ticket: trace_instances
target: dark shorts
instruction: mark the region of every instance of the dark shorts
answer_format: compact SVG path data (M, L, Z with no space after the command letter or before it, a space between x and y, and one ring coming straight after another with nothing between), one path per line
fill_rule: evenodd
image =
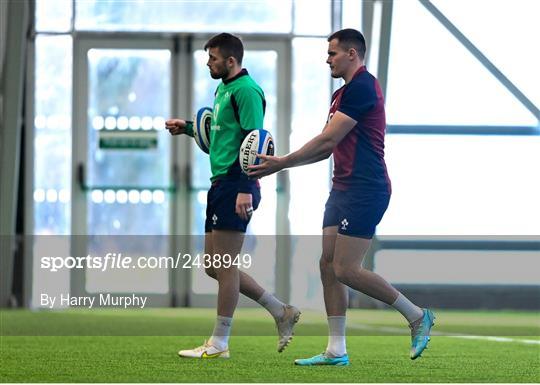
M233 180L220 180L213 183L207 195L207 202L205 228L205 233L211 232L213 229L220 230L229 230L242 232L246 232L247 226L251 219L244 220L236 214L236 203L238 192L238 183ZM260 187L254 182L250 192L252 194L253 210L257 209L261 199Z
M329 197L326 203L323 222L323 228L331 226L338 226L338 233L345 235L363 238L371 239L375 233L375 228L381 220L388 206L390 198L390 194L383 192L360 192L356 190L347 191L343 191L332 189Z

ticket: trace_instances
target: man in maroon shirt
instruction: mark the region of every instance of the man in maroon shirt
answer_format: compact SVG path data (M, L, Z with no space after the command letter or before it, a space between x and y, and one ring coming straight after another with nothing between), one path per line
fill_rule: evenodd
M323 249L320 261L321 276L329 328L329 340L325 352L310 358L296 360L295 364L304 366L319 365L349 365L345 339L346 310L348 302L348 286L394 307L407 319L411 329L411 360L419 357L427 345L434 317L430 309L422 309L414 304L376 273L362 268L361 263L369 247L376 228L388 206L391 193L391 186L384 159L384 137L386 126L383 95L377 79L368 72L364 64L365 40L361 32L351 29L345 29L332 34L328 39L328 60L332 77L345 79L345 85L334 93L328 119L321 133L298 150L282 157L259 155L265 161L260 165L251 167L250 177L262 177L287 168L313 163L334 155L333 185L325 209L323 224Z

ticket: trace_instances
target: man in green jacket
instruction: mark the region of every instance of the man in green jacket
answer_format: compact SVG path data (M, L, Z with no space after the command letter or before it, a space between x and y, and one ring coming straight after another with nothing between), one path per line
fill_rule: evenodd
M259 180L249 179L241 170L238 158L239 151L242 141L250 131L262 128L266 103L263 91L242 67L243 45L239 38L226 32L212 37L203 48L208 51L209 57L207 64L212 78L223 80L216 89L211 127L209 155L212 175L211 179L212 185L208 193L205 228L205 255L226 255L234 256L240 254L246 229L253 212L258 206L261 198ZM293 328L301 315L297 308L283 303L266 291L250 276L233 265L228 268L212 266L206 269L207 274L219 282L217 316L213 333L209 340L199 347L178 352L181 357L200 358L229 358L228 342L234 313L240 292L264 306L273 315L279 332L278 351L282 352L292 338ZM168 119L165 125L172 135L185 134L193 136L193 123L180 119Z

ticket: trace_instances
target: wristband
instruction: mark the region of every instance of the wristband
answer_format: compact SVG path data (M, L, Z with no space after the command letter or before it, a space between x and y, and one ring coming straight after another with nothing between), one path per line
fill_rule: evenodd
M192 137L194 136L193 131L193 122L191 121L186 121L185 129L185 133L190 136Z

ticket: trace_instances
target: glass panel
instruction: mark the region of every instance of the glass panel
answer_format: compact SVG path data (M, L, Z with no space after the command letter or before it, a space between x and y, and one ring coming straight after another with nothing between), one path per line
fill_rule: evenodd
M387 119L390 124L495 125L495 126L514 125L536 126L538 120L496 79L416 0L403 0L394 3L387 100ZM481 28L484 35L492 37L501 55L513 62L524 62L509 55L506 49L501 50L500 33L487 33L476 20L477 28ZM538 60L533 60L519 68L527 68L529 64L536 69L523 75L533 89L539 83L537 74ZM514 38L509 45L515 45L515 36L528 36L511 34ZM506 32L509 18L505 16L504 23ZM466 7L468 12L469 2L460 2ZM520 18L513 18L515 23L521 23ZM500 22L495 30L500 31Z
M510 4L507 0L459 1L449 1L433 0L434 5L492 61L536 106L540 105L540 70L540 55L528 44L520 44L521 41L525 42L528 36L532 44L534 37L540 36L540 28L538 24L538 16L540 12L540 3L536 0L524 0ZM501 33L501 26L504 26L504 33ZM484 16L489 12L489 17Z
M297 35L311 35L326 36L330 35L332 8L331 2L328 0L310 1L312 0L294 0L294 33Z
M363 2L356 0L342 0L342 28L352 28L357 30L362 31L362 6Z
M37 35L35 42L35 53L34 136L34 234L69 234L71 223L70 203L71 199L71 152L72 78L72 40L70 36L47 36ZM47 278L34 249L33 281L32 306L39 306L40 286ZM65 293L69 291L69 271L62 271L55 275L55 289L51 288L51 292ZM36 240L35 248L40 248Z
M71 30L72 6L72 0L36 0L35 7L36 5L35 15L36 19L35 24L36 31L41 32L67 32Z
M171 54L169 50L159 49L90 49L88 53L89 83L88 96L88 170L87 183L94 187L88 194L88 234L126 235L169 234L170 197L165 188L170 184L170 136L164 129L164 119L170 115L170 66ZM136 285L119 275L119 271L109 271L106 276L87 271L87 291L110 291L143 290L147 292L166 292L168 288L168 271L164 269L146 269L129 273L140 275ZM135 257L142 255L168 255L168 242L145 242L133 251L134 255L123 255ZM89 246L89 253L101 254L105 253L102 242L91 239ZM139 148L140 143L147 143L148 147Z
M72 59L72 40L70 36L46 36L38 35L36 39L34 117L35 136L34 141L34 187L34 234L68 234L70 230L71 158L71 147Z
M210 77L209 70L206 64L208 59L208 53L203 50L196 50L193 55L194 59L193 66L194 75L193 90L193 104L194 108L193 115L195 115L200 108L207 106L213 108L214 94L221 80L217 80ZM192 145L192 153L194 158L192 164L192 181L194 188L208 190L210 186L210 180L211 174L209 158L207 154L200 150L193 140ZM200 226L197 233L201 233ZM204 202L206 206L206 196ZM204 225L204 216L202 224Z
M463 284L486 285L512 284L523 285L540 285L540 280L538 274L540 270L540 260L536 251L493 251L449 250L383 250L375 253L375 267L374 271L381 275L391 283L412 284ZM409 268L412 266L420 266L423 268Z
M540 137L522 136L455 136L433 135L388 135L386 142L386 159L393 190L389 208L378 228L378 233L384 235L537 235L540 228L540 180L535 173L535 165L540 164Z
M298 35L311 35L326 36L331 33L331 0L325 0L314 1L308 0L295 0L294 3L295 10L294 33Z
M320 257L322 240L318 237L322 232L322 222L325 203L329 195L331 170L329 159L311 165L289 170L290 182L290 192L289 215L291 234L317 235L317 237L300 236L297 241L293 242L291 276L295 277L295 287L291 294L292 303L312 308L323 309L322 291L318 261ZM290 147L293 152L322 131L329 111L331 94L331 79L328 66L325 62L328 44L325 38L294 38L293 43L293 110L290 140ZM318 90L310 93L306 90Z
M165 116L169 115L170 81L170 50L91 49L88 53L89 67L89 107L88 111L89 137L89 157L93 160L89 163L88 181L91 185L166 186L169 181L169 134L164 129ZM142 139L146 138L157 140L157 147L144 150L125 148L105 148L103 140L110 138L113 134L117 136L118 146L122 146L120 139L126 139L125 143L129 148L129 139Z
M366 38L368 43L366 49L367 49L366 56L366 66L373 76L376 77L378 76L379 62L379 51L381 39L382 17L382 2L376 1L373 5L373 15L371 36Z
M328 66L325 62L328 44L326 39L308 38L295 38L293 42L293 111L290 140L290 147L291 151L297 150L308 141L321 132L326 122L330 104L331 92L331 79ZM289 217L292 234L321 234L324 205L329 194L331 173L329 159L311 165L289 170L291 197L289 207ZM305 90L317 90L317 92L309 92ZM310 194L305 194L307 188Z
M247 43L242 67L249 69L249 73L264 91L267 104L264 124L265 128L271 132L276 142L276 148L279 153L280 139L277 135L277 66L278 56L275 50L252 50ZM208 155L203 152L193 143L193 156L192 179L196 188L192 196L192 207L193 213L192 234L203 234L206 209L206 193L209 188L210 169ZM275 234L276 218L276 177L272 176L262 179L261 184L262 202L248 228L247 234L265 235L270 234ZM195 74L194 87L194 105L196 109L206 106L213 106L214 93L220 81L211 79L206 65L208 53L202 50L194 51L194 70ZM267 274L275 269L275 251L272 258L262 258L250 268L249 274L259 281L268 290L272 291L274 287L274 274ZM193 284L193 292L198 293L215 293L215 284L199 269L194 269ZM255 248L252 252L246 244L246 252L251 252L256 256L263 252ZM203 246L201 241L197 246L198 252L202 252ZM266 250L264 255L269 254Z
M222 0L212 1L184 1L150 0L128 1L104 0L97 1L77 0L76 7L76 19L75 28L79 30L146 31L220 32L224 31L247 32L289 33L291 29L291 0L282 0L279 7L272 0L229 1Z

